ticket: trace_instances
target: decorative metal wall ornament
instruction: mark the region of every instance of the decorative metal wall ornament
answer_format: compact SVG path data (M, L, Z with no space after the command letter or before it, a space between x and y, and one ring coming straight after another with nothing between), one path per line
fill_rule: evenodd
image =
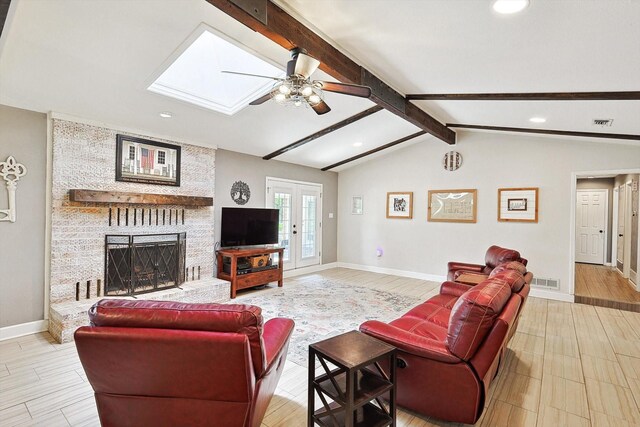
M251 193L248 184L242 181L237 181L232 184L230 194L232 199L236 204L241 205L245 205L249 201Z
M26 175L27 171L25 166L16 162L14 156L9 156L6 162L0 162L0 175L6 182L9 208L4 210L0 209L0 221L6 221L15 222L16 218L15 195L17 187L17 183L20 178Z
M443 158L443 165L444 169L450 171L454 171L461 167L462 163L462 156L459 152L455 151L447 152Z

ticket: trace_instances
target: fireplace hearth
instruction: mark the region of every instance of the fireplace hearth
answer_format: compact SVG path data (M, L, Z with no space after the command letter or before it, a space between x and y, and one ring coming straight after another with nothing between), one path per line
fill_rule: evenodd
M185 282L186 233L132 235L105 235L105 277L104 296L128 296L141 294L176 287Z

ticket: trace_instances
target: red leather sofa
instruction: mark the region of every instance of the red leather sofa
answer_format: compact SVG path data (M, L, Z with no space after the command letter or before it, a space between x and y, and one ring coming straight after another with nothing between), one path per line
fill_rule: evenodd
M467 273L471 273L489 275L493 269L499 265L512 261L516 261L523 264L525 267L527 264L527 260L521 257L518 251L501 247L496 245L493 245L486 251L484 264L477 264L458 262L449 262L447 280L454 281L462 274Z
M261 308L249 305L195 304L149 301L101 300L89 310L91 326L81 327L75 333L76 346L87 377L94 390L101 426L198 426L259 427L284 367L289 341L294 325L291 319L275 318L263 323Z
M530 273L526 277L520 271L500 268L492 276L474 286L448 281L442 284L439 294L412 309L400 318L387 324L377 321L367 321L360 326L360 331L398 347L397 392L397 403L401 406L425 415L448 421L474 424L481 415L488 390L496 375L508 341L514 332L520 310L528 294L528 287L532 277Z

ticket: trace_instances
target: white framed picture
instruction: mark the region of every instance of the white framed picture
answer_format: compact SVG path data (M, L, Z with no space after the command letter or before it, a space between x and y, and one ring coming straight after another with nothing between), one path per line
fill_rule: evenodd
M412 219L412 204L413 192L387 192L387 208L386 217L389 218Z
M350 212L354 215L362 215L363 213L363 196L352 196L352 212Z
M502 188L498 189L498 221L505 222L538 222L538 188Z

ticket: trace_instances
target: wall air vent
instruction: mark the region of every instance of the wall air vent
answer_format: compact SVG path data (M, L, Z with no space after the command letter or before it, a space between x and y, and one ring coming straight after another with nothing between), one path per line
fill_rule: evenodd
M533 278L531 285L535 287L547 289L550 289L559 290L559 280L557 279L535 278Z
M593 119L592 124L593 126L606 127L611 127L612 125L613 119Z

